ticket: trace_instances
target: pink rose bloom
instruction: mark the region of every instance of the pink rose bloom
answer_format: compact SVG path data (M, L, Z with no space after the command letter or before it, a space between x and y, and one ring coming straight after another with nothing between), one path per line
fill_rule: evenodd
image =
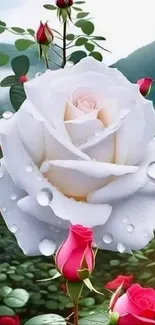
M70 228L68 237L64 243L60 247L57 252L56 257L56 264L59 270L64 277L70 281L80 281L82 277L82 279L86 278L91 274L94 268L94 259L95 261L94 253L92 247L92 231L90 228L84 227L80 225L72 225ZM83 269L85 272L86 276L83 278L84 272L82 276Z
M118 321L118 325L150 325L154 324L155 325L155 290L151 288L144 288L142 287L138 284L133 284L127 291L127 292L120 297L117 297L112 305L112 311L115 312L119 313L120 316Z

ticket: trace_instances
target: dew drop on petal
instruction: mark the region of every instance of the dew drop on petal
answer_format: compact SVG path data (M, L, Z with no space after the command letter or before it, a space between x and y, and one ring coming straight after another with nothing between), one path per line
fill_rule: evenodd
M11 199L12 200L16 200L17 199L17 195L18 194L14 193L13 194L12 193L10 197Z
M18 229L16 225L12 225L10 228L10 231L13 233L15 233Z
M117 245L117 250L121 253L125 252L126 248L124 245L125 244L119 243Z
M35 74L35 78L39 77L43 74L40 72L39 72Z
M3 207L2 210L3 212L7 211L6 207Z
M113 237L110 235L108 234L103 236L103 241L107 244L108 244L112 243Z
M32 172L34 168L32 164L28 164L28 166L27 164L25 168L26 172L30 173L31 172Z
M129 224L126 229L127 229L127 232L132 233L134 230L134 226L131 224Z
M43 180L43 176L42 175L38 175L37 178L38 181L42 181Z
M41 166L40 168L40 172L43 173L47 172L48 171L50 167L50 163L48 161L44 161Z
M4 177L3 176L3 171L4 170L0 169L0 178Z
M2 116L3 116L4 119L9 119L13 116L13 112L9 111L5 111Z
M46 256L48 256L52 255L55 251L56 247L55 243L47 239L44 239L39 245L39 249L42 254Z
M128 217L125 217L122 219L123 223L128 223L129 219Z
M147 173L148 175L149 176L153 179L155 179L155 162L152 162L148 167Z
M53 194L51 190L48 188L43 188L43 189L39 191L37 195L37 199L38 203L42 206L48 206L51 202L53 198Z

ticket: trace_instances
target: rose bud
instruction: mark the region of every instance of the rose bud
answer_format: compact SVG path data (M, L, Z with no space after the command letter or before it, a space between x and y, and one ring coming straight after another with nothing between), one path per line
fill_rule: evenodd
M52 31L49 27L47 23L47 21L44 25L41 21L40 24L40 25L36 33L35 39L36 38L38 44L43 45L47 45L47 46L52 43L52 42L54 38L53 32Z
M154 80L148 77L149 78L143 78L138 80L137 83L139 85L139 89L141 93L143 96L147 96L150 92L152 84Z
M61 8L61 9L69 7L73 5L73 0L57 0L56 3L57 7Z
M16 315L12 316L0 316L0 325L20 325L20 321L18 316Z
M114 279L113 280L108 282L105 284L105 288L108 290L116 290L122 283L122 287L125 291L126 290L130 287L131 287L131 286L133 282L134 277L131 273L131 275L119 275Z
M155 325L155 290L151 288L144 288L142 287L138 284L134 284L128 289L126 293L121 296L118 295L111 307L111 312L118 313L119 315L118 322L117 320L117 325L152 325L150 324Z
M67 280L72 281L78 281L83 280L89 277L93 270L94 269L95 259L94 253L92 247L92 243L93 237L92 230L81 225L72 225L69 230L69 234L68 237L60 247L57 252L56 257L56 265L59 271Z
M26 75L22 75L19 77L19 81L22 83L24 83L28 81L28 79Z

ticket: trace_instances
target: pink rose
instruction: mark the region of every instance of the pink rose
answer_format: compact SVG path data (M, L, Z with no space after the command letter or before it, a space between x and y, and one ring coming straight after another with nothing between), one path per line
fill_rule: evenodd
M119 313L120 316L118 321L118 325L149 325L153 324L155 325L155 291L151 288L144 288L142 287L138 284L133 284L127 291L127 292L120 297L117 297L117 301L116 299L115 302L112 307L112 311L115 312Z
M147 96L149 93L150 92L153 81L151 78L147 77L148 78L144 78L137 80L137 84L139 85L139 89L141 93L143 96Z
M57 252L56 257L56 264L59 270L64 277L70 281L80 281L81 279L88 278L94 268L94 253L92 247L91 248L92 242L92 229L84 227L80 225L72 225L70 228L69 234L67 239L60 247Z

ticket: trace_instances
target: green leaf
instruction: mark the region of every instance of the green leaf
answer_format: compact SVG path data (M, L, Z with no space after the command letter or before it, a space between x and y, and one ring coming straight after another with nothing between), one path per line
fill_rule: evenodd
M87 56L86 52L82 51L76 51L72 53L69 59L69 61L73 62L75 65L77 63L82 59L86 57L87 57Z
M107 39L105 37L99 36L93 36L93 39L96 40L101 41L105 41Z
M9 56L7 54L0 52L0 66L2 66L7 65L7 64L9 61Z
M44 8L50 10L56 10L58 8L55 6L50 4L47 4L43 5Z
M81 305L85 307L91 307L95 305L95 299L91 297L86 297L88 298L83 298L80 302Z
M82 9L78 7L72 6L73 9L77 11L82 11Z
M17 77L20 77L22 75L26 75L29 70L30 64L29 58L27 56L23 55L15 57L11 62L11 65L14 72Z
M11 287L5 286L1 288L0 289L0 295L1 297L5 297L9 294L11 293L12 289Z
M109 317L107 313L95 313L97 314L90 315L79 320L79 325L109 325Z
M27 302L29 298L29 294L26 290L22 289L17 289L13 290L10 294L9 293L5 299L4 297L4 301L6 305L10 307L15 308L23 307Z
M34 36L35 35L35 31L32 29L31 28L27 29L27 30L31 36Z
M68 34L66 37L67 41L68 39L69 41L74 40L75 36L74 34Z
M93 51L95 52L93 52L88 55L94 58L99 61L102 61L103 59L103 57L101 53L97 52ZM118 264L117 263L117 265L118 265Z
M77 19L85 18L85 17L89 15L89 12L81 12L77 14Z
M24 325L51 325L49 324L56 325L66 325L65 319L59 315L53 314L44 314L46 315L42 315L34 317L27 321Z
M0 26L0 34L4 32L5 30L5 28Z
M94 31L95 28L93 23L89 21L86 21L82 26L81 28L84 34L85 33L87 35L91 35Z
M90 43L86 43L85 46L86 49L90 52L92 52L94 50L95 46L94 45Z
M3 273L0 273L0 282L2 282L6 280L7 279L7 275Z
M1 87L10 87L18 82L19 82L17 77L13 75L9 76L3 79L0 84Z
M24 33L26 31L22 28L18 27L11 27L12 30L18 33Z
M87 21L83 19L79 19L81 20L78 20L75 24L76 27L81 28L82 28L82 27L86 22Z
M16 111L18 110L26 98L26 95L24 89L23 84L20 83L12 86L11 85L10 92L10 100L13 107Z
M85 4L85 1L74 1L74 4Z
M31 46L37 43L31 40L25 39L19 39L15 41L15 46L17 49L17 50L21 51L25 51L27 49Z
M0 316L7 316L5 315L10 316L11 316L15 315L14 311L10 308L6 306L1 305L0 308Z
M81 37L77 39L75 43L75 46L81 46L83 45L87 42L87 38L83 37Z
M0 26L6 27L6 23L0 20Z

